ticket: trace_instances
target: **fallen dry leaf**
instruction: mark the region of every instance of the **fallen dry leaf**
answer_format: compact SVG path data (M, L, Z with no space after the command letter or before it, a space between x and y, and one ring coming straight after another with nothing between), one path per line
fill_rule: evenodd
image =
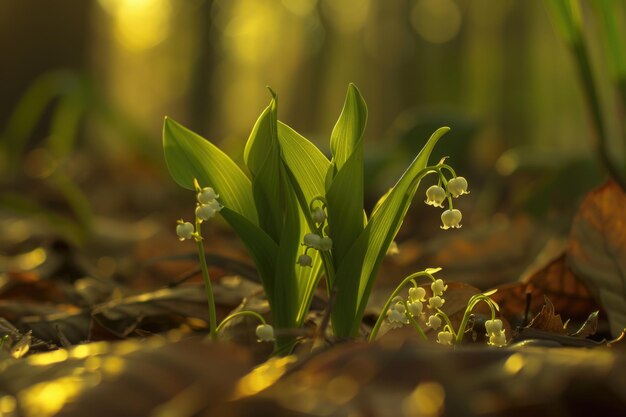
M573 223L566 260L573 273L584 282L605 310L608 318L612 335L618 336L626 326L626 209L626 195L616 183L609 181L603 185L589 193L583 201Z

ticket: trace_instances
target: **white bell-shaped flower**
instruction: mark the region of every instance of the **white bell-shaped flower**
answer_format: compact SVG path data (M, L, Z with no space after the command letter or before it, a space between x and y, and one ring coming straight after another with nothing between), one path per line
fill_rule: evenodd
M219 198L219 195L215 193L214 189L210 187L206 187L197 193L197 201L201 204L207 204L216 199Z
M201 204L196 207L195 213L196 217L204 221L208 220L214 217L218 210L211 204Z
M306 246L311 247L315 249L320 249L321 236L318 235L313 233L308 233L304 235L303 241Z
M461 224L462 216L461 212L457 209L451 209L453 210L448 209L442 213L441 218L443 225L440 227L445 230L451 228L461 228Z
M499 319L495 319L493 320L489 320L485 321L485 325L486 331L488 336L499 333L503 330L502 329L503 325L501 320Z
M426 325L434 330L436 330L441 327L442 322L441 318L437 315L430 315L426 324Z
M450 180L447 184L447 189L450 194L454 197L458 197L464 194L470 194L467 190L468 186L467 180L463 177L457 177Z
M505 346L507 342L504 330L495 333L493 333L489 336L489 340L488 344L492 346L501 347Z
M437 296L441 296L445 290L447 290L448 286L444 284L443 280L441 279L436 279L431 285L431 289L433 293L433 295Z
M445 345L452 345L453 335L450 331L443 331L438 333L437 338L437 343Z
M274 330L272 326L268 324L262 324L256 327L256 334L259 339L259 341L270 342L274 340L275 340L274 334Z
M445 302L445 300L439 296L434 296L428 299L428 307L431 309L441 308Z
M403 326L404 324L405 319L405 315L401 313L401 312L394 308L390 308L387 313L387 317L388 321L392 328L398 328Z
M194 230L194 226L192 223L188 222L182 222L182 220L180 220L176 227L176 233L178 236L180 241L184 241L186 239L191 239L193 236Z
M414 317L416 317L422 314L423 310L423 303L419 301L409 301L407 304L408 310L410 314Z
M412 302L416 302L420 301L422 302L426 301L425 299L426 291L424 288L420 287L411 287L409 290L409 300Z
M431 205L435 207L443 207L442 204L446 197L446 191L441 187L437 185L433 185L427 189L426 194L426 198L425 202L427 205Z

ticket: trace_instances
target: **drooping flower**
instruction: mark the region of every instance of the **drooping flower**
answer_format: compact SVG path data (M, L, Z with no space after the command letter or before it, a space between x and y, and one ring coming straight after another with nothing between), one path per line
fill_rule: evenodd
M409 290L409 300L412 302L416 302L420 301L422 302L426 301L425 298L426 292L424 288L420 287L411 287Z
M457 209L451 209L453 210L448 209L442 213L441 218L443 225L440 227L445 230L451 228L461 228L461 224L462 216L461 212Z
M194 226L192 223L188 222L184 222L180 219L176 227L176 233L178 236L180 241L183 241L187 239L191 239L193 236L194 230Z
M325 221L327 216L325 212L321 207L317 207L313 209L311 213L311 217L313 221L319 224L324 222Z
M487 336L493 335L498 333L502 331L502 327L503 325L501 320L499 319L495 319L493 320L489 320L485 321L485 326L487 334Z
M387 314L387 318L389 323L392 328L399 328L403 326L404 325L405 317L401 312L394 308L392 308L388 310Z
M447 345L452 345L453 335L450 331L443 331L438 333L437 338L437 343Z
M467 191L468 185L467 180L463 177L457 177L450 180L447 185L447 189L450 194L454 197L458 197L461 195L470 193Z
M440 327L442 322L441 318L437 315L430 315L426 324L426 325L434 330L436 330Z
M318 235L313 233L308 233L304 235L303 241L306 246L311 247L315 249L320 249L321 238L322 237Z
M426 194L426 198L425 202L427 205L431 205L435 207L443 207L442 204L446 197L446 191L441 187L437 185L433 185L427 189Z
M217 211L213 204L201 204L196 207L195 213L196 217L204 221L208 220L214 217L218 210Z
M495 333L493 333L490 335L488 344L492 346L501 347L506 345L506 338L504 330L500 331Z
M436 279L431 285L431 289L434 295L437 296L441 296L445 290L447 290L448 286L444 284L443 280L441 279Z
M408 310L410 314L414 317L416 317L422 314L423 308L423 303L419 301L409 301L407 304Z
M428 307L431 309L441 308L445 302L445 300L439 296L434 296L428 299Z
M197 193L197 201L201 204L207 204L219 198L219 195L215 193L214 189L210 187L206 187Z
M259 341L270 342L274 340L275 340L274 334L274 330L272 326L268 324L262 324L257 326L256 330L256 334L259 339Z

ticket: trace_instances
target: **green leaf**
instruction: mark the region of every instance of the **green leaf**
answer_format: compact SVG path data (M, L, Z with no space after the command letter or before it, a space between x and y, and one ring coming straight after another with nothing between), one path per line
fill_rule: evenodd
M254 203L251 182L236 164L222 151L214 145L200 136L171 119L166 117L164 122L163 133L163 144L166 163L173 179L182 187L194 191L193 181L195 177L202 187L211 186L220 194L220 203L243 216L254 224L258 224L258 217Z
M340 265L349 250L364 229L363 189L364 185L363 176L363 159L362 144L359 144L353 153L336 175L326 195L327 203L328 222L330 230L330 235L333 240L333 257L336 267Z
M330 144L336 171L340 170L350 157L361 141L367 120L367 107L360 93L354 84L350 83L348 89L342 112L337 122L332 131Z
M331 135L331 147L334 157L333 161L336 172L327 191L328 217L331 238L333 239L333 258L336 266L340 265L345 255L363 230L364 226L364 215L363 208L364 200L363 143L362 139L367 117L367 107L357 88L350 83L341 114Z
M279 145L277 135L277 106L275 95L257 121L250 135L244 151L244 159L252 175L252 186L254 198L259 217L260 226L277 242L279 241L283 224L281 201L281 177L280 168L281 162Z
M240 238L248 250L252 259L256 266L269 302L272 307L276 303L273 297L275 285L275 275L278 249L278 245L273 241L271 237L260 228L238 213L225 206L220 212L223 217L231 226Z
M278 138L282 153L282 158L290 176L293 180L294 186L301 192L303 201L300 202L302 207L307 210L310 202L313 198L325 195L325 175L329 168L330 164L328 160L319 150L316 146L287 125L279 121L278 124Z
M278 121L278 134L285 171L300 205L300 229L298 247L304 234L315 227L309 213L309 203L313 198L325 195L324 178L330 164L328 160L319 150L316 146L287 125ZM322 262L319 253L310 253L313 260L312 268L296 267L296 279L298 287L298 302L299 308L295 325L300 326L306 317L314 293L320 279Z
M435 131L426 144L393 188L388 192L387 197L383 200L363 231L338 268L336 274L337 296L332 316L333 326L336 335L340 337L354 336L357 332L364 312L375 277L386 251L399 229L419 185L420 179L427 173L425 169L434 146L443 134L450 130L446 126Z

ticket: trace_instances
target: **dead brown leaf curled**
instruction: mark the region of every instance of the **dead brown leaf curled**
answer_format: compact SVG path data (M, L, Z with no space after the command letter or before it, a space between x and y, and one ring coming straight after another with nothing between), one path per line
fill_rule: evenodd
M613 336L619 335L626 326L626 195L617 184L608 180L605 184L589 193L583 201L572 227L566 261L572 272L585 283L606 312Z

